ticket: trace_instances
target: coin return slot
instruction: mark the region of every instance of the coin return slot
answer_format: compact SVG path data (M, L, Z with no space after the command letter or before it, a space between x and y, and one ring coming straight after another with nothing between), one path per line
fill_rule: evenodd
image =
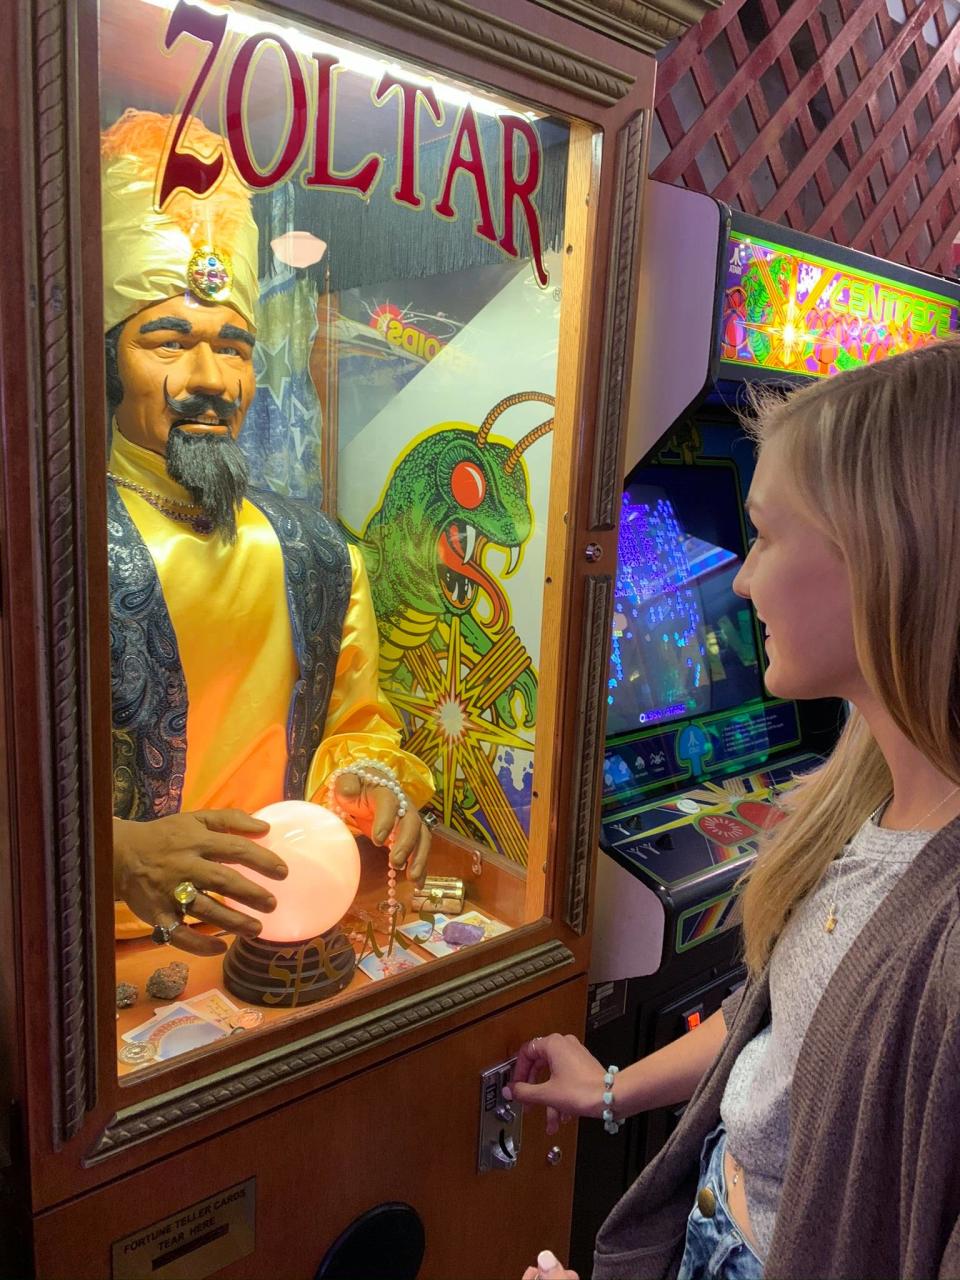
M511 1080L517 1059L511 1059L482 1073L481 1079L478 1151L478 1171L509 1170L515 1166L519 1158L521 1143L522 1109L513 1107L503 1096L503 1089Z

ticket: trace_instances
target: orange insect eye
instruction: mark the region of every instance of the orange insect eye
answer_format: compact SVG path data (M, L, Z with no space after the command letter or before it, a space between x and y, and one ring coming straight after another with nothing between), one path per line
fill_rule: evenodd
M452 495L459 506L466 510L475 510L483 500L486 490L486 482L482 470L474 463L465 460L458 463L453 470L450 483Z

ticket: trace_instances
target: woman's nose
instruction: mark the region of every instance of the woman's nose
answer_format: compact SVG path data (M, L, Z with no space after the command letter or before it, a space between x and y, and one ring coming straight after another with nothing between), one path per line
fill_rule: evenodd
M750 564L750 555L748 554L747 558L741 566L732 583L732 589L736 595L747 600L751 599L749 586L750 574L748 567Z

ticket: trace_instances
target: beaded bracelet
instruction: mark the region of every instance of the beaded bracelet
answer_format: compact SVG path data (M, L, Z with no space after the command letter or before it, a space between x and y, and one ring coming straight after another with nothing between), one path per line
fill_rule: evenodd
M345 773L352 773L363 783L374 786L381 786L393 792L398 801L397 820L402 819L407 812L409 802L396 774L388 765L374 759L362 759L334 770L327 779L327 807L341 819L347 816L336 797L335 786L337 780ZM377 773L369 773L369 769L376 769Z
M619 1067L611 1064L604 1075L604 1091L602 1097L604 1108L602 1115L605 1131L609 1134L616 1134L621 1127L621 1123L615 1120L612 1107L614 1078L619 1071Z

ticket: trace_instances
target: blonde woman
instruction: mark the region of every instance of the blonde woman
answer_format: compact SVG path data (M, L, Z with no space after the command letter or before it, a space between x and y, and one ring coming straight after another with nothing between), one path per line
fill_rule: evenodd
M766 631L767 688L782 698L844 697L854 708L831 758L784 799L789 811L762 849L743 896L747 985L695 1031L604 1081L605 1068L574 1038L549 1035L523 1046L513 1092L521 1102L544 1104L551 1133L564 1116L608 1116L609 1125L637 1112L691 1099L678 1129L609 1216L597 1239L594 1280L660 1277L792 1280L960 1277L960 397L960 344L947 341L761 403L753 428L760 454L748 504L758 535L734 587L753 603Z

